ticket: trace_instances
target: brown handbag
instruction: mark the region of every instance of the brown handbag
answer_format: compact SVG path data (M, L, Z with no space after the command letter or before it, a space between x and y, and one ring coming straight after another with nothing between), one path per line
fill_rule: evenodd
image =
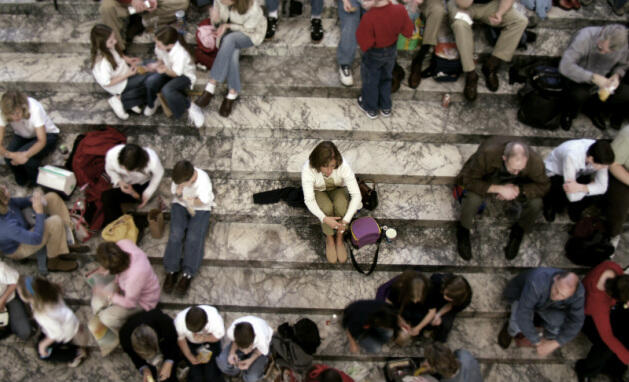
M152 237L158 239L163 237L165 225L164 221L164 217L162 211L156 208L149 211L148 217L149 229Z

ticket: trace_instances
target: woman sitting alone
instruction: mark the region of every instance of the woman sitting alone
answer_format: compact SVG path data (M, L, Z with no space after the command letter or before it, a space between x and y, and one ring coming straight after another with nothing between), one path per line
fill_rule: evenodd
M141 113L147 97L145 83L147 75L138 73L137 68L142 61L138 58L125 56L112 29L104 24L97 24L92 29L90 34L91 48L91 62L92 72L97 83L105 90L112 95L107 101L118 118L125 120L129 118L127 111L131 110L137 114Z
M308 160L303 166L301 176L304 201L310 212L321 221L322 230L326 238L326 258L331 263L344 263L347 259L347 254L343 239L343 233L357 210L362 207L360 190L354 174L350 167L343 159L336 146L331 141L324 141L317 145L310 155Z
M43 158L53 151L56 145L60 132L46 113L42 105L35 98L28 97L18 90L9 90L2 95L0 102L0 153L5 159L7 165L13 173L16 183L21 186L31 186L35 184L40 165ZM12 127L13 136L9 144L6 148L3 143L7 125Z

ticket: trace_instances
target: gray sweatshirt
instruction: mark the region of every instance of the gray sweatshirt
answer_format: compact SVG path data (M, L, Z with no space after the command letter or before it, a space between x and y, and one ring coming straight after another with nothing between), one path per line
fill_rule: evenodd
M587 27L580 30L576 35L562 56L559 68L560 73L575 82L580 83L590 83L593 73L605 76L609 74L619 74L622 79L629 64L629 48L626 46L616 51L605 54L599 52L597 44L601 31L603 27Z

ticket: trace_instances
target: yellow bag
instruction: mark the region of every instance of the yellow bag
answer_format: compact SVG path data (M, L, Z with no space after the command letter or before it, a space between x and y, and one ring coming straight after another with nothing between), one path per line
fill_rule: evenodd
M135 224L131 215L125 214L116 220L107 225L103 230L101 235L103 239L107 241L116 242L123 239L128 239L136 243L139 232Z

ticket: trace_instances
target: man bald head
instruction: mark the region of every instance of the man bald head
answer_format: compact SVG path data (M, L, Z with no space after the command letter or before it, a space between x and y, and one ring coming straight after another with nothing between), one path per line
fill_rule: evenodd
M508 172L514 175L518 175L526 167L529 156L530 149L526 143L519 141L512 141L507 143L503 154L503 160L506 168Z
M571 297L575 292L578 286L580 281L578 277L575 273L571 272L561 272L553 277L553 283L551 289L550 297L552 301L559 301L567 299Z

